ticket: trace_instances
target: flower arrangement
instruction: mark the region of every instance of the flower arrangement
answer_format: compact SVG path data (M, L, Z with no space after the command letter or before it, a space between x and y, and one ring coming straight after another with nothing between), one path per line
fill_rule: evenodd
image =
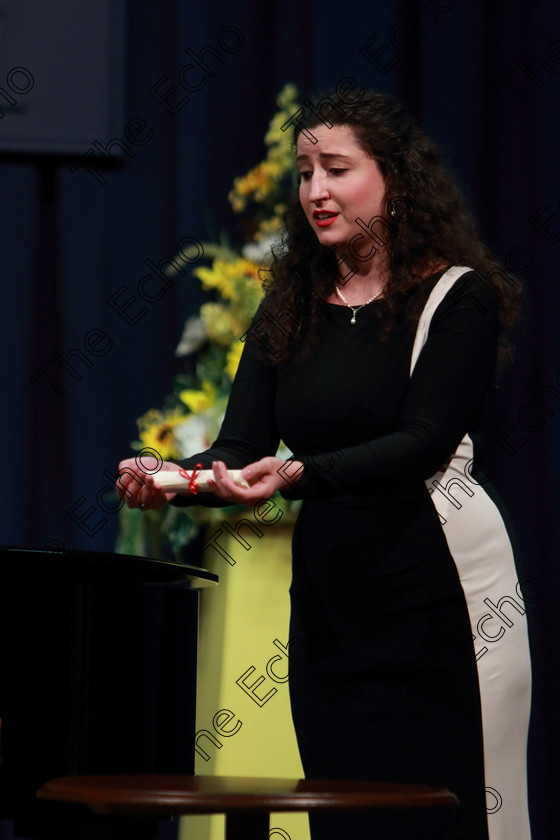
M204 243L205 256L211 259L211 265L195 267L191 272L214 299L202 304L198 314L187 319L175 355L182 357L197 357L193 370L177 377L173 391L166 399L163 409L150 409L137 420L138 440L131 445L138 450L146 446L156 450L163 459L180 459L207 448L217 436L243 348L241 340L262 297L260 270L270 265L271 248L281 242L282 219L288 197L297 176L289 133L281 129L299 108L297 87L288 83L277 96L278 110L273 117L264 139L267 149L266 158L243 176L236 177L228 197L234 211L243 216L250 231L249 240L240 250L232 247L224 236L220 243ZM177 560L181 559L182 549L197 533L201 524L223 516L223 512L199 507L184 509L171 507L142 513L122 507L116 550L122 553L157 556L168 546Z

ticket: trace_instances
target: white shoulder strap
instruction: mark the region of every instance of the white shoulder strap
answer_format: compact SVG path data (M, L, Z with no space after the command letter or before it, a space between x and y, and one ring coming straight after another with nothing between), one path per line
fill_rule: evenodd
M421 351L427 339L430 325L433 314L447 293L459 277L473 269L463 266L454 266L446 271L438 281L432 290L421 314L418 324L411 357L410 374L411 376Z

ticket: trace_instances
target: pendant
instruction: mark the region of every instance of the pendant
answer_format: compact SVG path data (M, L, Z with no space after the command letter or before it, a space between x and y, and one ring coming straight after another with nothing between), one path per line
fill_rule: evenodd
M356 318L355 315L353 315L350 322L353 326L356 322Z

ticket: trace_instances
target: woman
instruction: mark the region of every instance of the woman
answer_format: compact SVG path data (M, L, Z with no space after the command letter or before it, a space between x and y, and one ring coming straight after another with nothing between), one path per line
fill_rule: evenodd
M198 462L213 469L212 493L192 498L165 493L152 476L139 475L132 459L120 463L126 471L117 490L130 507L156 508L166 503L253 504L279 490L287 497L305 499L294 531L290 637L300 648L289 682L293 714L305 775L447 785L461 797L459 811L311 819L313 840L360 838L529 840L525 764L530 695L530 671L526 625L509 538L478 459L477 420L497 364L507 355L506 328L514 323L518 308L519 287L492 262L438 151L397 103L383 95L362 91L357 96L314 101L295 129L300 192L287 215L285 247L275 255L265 295L249 333L219 438L210 449L180 463L189 470ZM241 489L227 476L227 468L240 468L250 487ZM294 451L292 460L275 458L280 437Z

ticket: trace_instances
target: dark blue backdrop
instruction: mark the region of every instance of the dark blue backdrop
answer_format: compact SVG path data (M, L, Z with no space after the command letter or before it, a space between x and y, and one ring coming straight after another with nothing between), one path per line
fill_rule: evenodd
M149 407L160 405L181 365L172 355L185 318L199 304L198 284L186 275L154 303L132 302L126 319L106 302L125 286L120 302L137 293L137 283L149 271L144 262L171 258L184 236L204 240L224 226L240 239L239 225L226 202L232 179L263 158L263 138L279 89L290 80L305 94L346 77L403 99L444 149L474 207L485 240L526 285L527 311L514 366L487 405L489 456L496 485L509 506L521 542L522 573L536 578L543 596L528 608L535 670L535 709L531 745L531 793L536 838L552 837L559 687L556 648L560 586L557 519L559 454L557 445L560 354L555 326L560 299L555 273L560 245L558 136L560 91L560 12L556 1L455 0L340 2L304 0L189 3L137 1L128 5L126 28L125 121L140 117L146 124L120 166L102 166L94 174L63 159L15 156L0 158L3 404L2 409L3 487L1 543L40 546L56 540L67 546L110 551L114 543L116 516L102 512L96 498L136 434L135 419ZM210 59L213 71L199 91L187 93L180 88L159 100L149 91L163 75L162 95L188 61L185 48L219 47L219 38L238 51L223 52L228 65ZM81 351L72 358L80 380L67 373L52 354ZM80 525L67 513L75 505L75 518L91 513ZM245 42L240 46L228 26L240 31ZM112 138L91 137L104 144Z

